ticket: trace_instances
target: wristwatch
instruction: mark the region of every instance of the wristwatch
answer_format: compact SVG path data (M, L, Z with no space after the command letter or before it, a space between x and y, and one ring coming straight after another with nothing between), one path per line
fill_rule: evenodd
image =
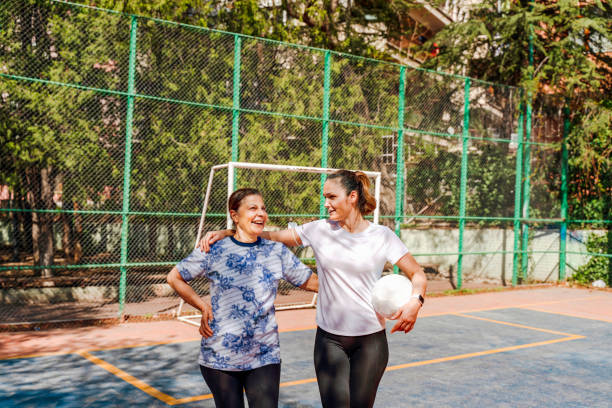
M423 296L420 294L414 294L416 295L411 295L412 298L417 298L421 305L421 306L423 305L425 300Z

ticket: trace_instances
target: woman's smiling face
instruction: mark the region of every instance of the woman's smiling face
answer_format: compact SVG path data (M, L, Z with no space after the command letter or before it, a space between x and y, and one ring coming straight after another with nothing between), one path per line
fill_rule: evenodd
M323 194L325 198L325 207L328 212L330 220L337 221L342 221L346 219L353 209L354 210L357 197L356 192L353 191L347 194L344 188L337 179L327 179L324 184Z
M245 197L241 200L238 210L236 211L231 210L230 214L237 228L247 234L253 236L259 236L263 231L268 218L268 216L263 199L260 195L253 194Z

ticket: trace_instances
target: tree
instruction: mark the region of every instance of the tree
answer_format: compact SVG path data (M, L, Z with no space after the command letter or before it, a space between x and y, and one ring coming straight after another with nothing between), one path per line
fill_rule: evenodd
M195 212L200 210L203 185L211 165L229 161L233 97L234 35L198 29L203 26L387 59L372 41L398 36L410 2L358 1L285 1L278 7L261 7L262 2L247 0L217 2L172 0L145 2L101 0L90 5L191 24L186 26L138 17L136 64L136 92L146 96L136 98L133 123L130 209L151 212ZM130 22L131 16L55 3L14 1L2 4L0 42L5 73L108 90L103 92L29 82L2 81L1 116L6 117L0 137L5 141L3 179L35 209L55 209L52 192L56 185L63 184L62 209L121 210ZM563 30L551 28L553 23L575 31L569 5L510 5L499 13L486 2L469 22L451 26L434 40L447 47L427 64L493 80L503 79L541 94L551 89L580 96L574 99L574 128L589 132L591 139L573 133L569 144L589 158L593 174L605 191L606 141L604 129L609 106L585 91L607 83L597 62L606 60L592 49L603 41L596 34L604 22L591 7L579 27L589 27L590 54L582 57ZM240 107L245 109L287 113L293 117L280 117L241 111L239 160L320 165L322 121L303 117L322 117L324 51L243 37L241 45ZM451 138L422 138L417 131L459 135L463 125L463 79L427 71L407 70L404 120L407 149L418 153L406 158L410 181L421 180L407 187L409 205L423 198L438 215L457 214L459 153ZM329 124L329 166L387 170L381 159L382 142L393 135L398 123L399 66L331 53L330 119L342 122ZM510 215L511 204L506 195L513 189L512 176L502 176L500 168L513 168L511 147L497 148L480 141L470 156L468 214ZM519 97L517 88L494 86L473 79L470 95L470 135L509 139L515 130ZM287 207L318 208L317 181L291 176L271 177L260 183L277 196L286 196L289 188L302 190ZM87 222L86 216L62 214L64 250L76 262ZM150 215L134 217L130 242L145 242L143 253L155 252L156 236L165 223ZM32 215L34 253L42 244L48 265L53 246L51 228L57 217L34 211ZM596 57L594 69L581 68L579 81L568 81L557 68L569 69L560 56L572 54L581 65ZM530 69L528 48L515 47L517 40L529 45L529 26L534 25L534 65ZM544 179L532 185L553 197L559 185ZM605 205L600 196L588 200L594 215ZM389 216L395 209L393 193L383 206ZM224 193L215 195L214 207L224 209ZM598 140L597 153L582 140ZM101 215L106 222L119 223L117 216ZM392 177L387 177L382 187L394 188ZM436 177L425 174L432 166L439 170ZM547 105L536 97L533 110ZM98 254L112 243L98 243ZM555 42L565 41L568 52ZM585 166L576 159L570 166ZM282 203L275 212L286 211ZM543 211L558 211L554 206Z
M207 1L201 0L172 0L138 1L96 0L93 5L123 12L158 18L220 30L355 54L386 59L390 59L390 55L373 44L403 36L409 10L415 7L423 7L414 1L358 0L280 0L228 0ZM78 1L91 5L91 1Z
M441 51L438 56L427 61L428 67L453 71L487 80L526 88L535 112L544 108L550 111L547 115L558 121L558 112L567 106L571 115L572 129L569 136L571 212L574 218L587 218L610 219L610 214L605 214L603 203L612 190L610 183L610 98L612 87L610 17L612 10L609 3L597 1L584 2L558 1L529 1L501 3L487 0L475 7L467 21L449 25L429 41L440 43ZM556 137L535 141L560 142L563 131L557 131ZM591 196L585 200L585 193Z
M431 68L448 70L484 79L523 87L529 91L525 95L536 114L535 119L547 122L549 129L563 122L563 112L566 108L572 125L568 136L569 162L569 217L573 219L612 220L612 154L610 125L612 117L612 86L611 21L612 9L610 3L597 0L578 2L565 0L551 1L514 1L502 3L496 1L486 0L472 10L468 21L449 25L429 41L440 44L441 50L438 56L427 61L426 65ZM550 138L550 132L537 132L535 141L560 142L563 134L560 125ZM547 191L550 195L559 188L559 176L537 179L537 172L535 178L540 187L548 183ZM608 223L608 253L612 253L612 225ZM558 167L548 169L547 173L558 174ZM612 262L609 262L609 276L612 281Z
M100 191L102 179L90 176L105 173L111 176L104 182L109 183L118 163L111 158L117 158L115 147L120 134L119 126L104 105L111 104L112 96L66 87L59 87L33 82L26 84L3 79L0 111L8 118L2 133L4 152L10 159L10 167L3 171L3 180L11 186L18 197L23 197L30 209L41 210L31 212L32 251L35 265L52 266L55 248L53 226L56 216L53 211L57 208L54 194L60 183L64 184L63 206L69 207L71 202L83 204L88 200L99 201L96 193ZM121 79L113 73L95 64L116 60L114 53L118 49L105 44L105 39L112 38L119 28L110 17L107 28L93 23L94 30L84 30L85 22L76 17L70 7L21 1L4 3L0 7L3 30L0 45L4 51L2 63L8 73L55 81L112 88ZM42 276L51 276L51 268L41 268ZM99 35L104 29L106 36Z

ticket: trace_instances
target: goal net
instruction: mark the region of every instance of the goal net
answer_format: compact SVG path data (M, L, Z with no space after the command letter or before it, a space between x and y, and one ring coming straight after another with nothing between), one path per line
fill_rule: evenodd
M213 166L210 171L194 248L207 231L232 227L232 221L227 210L227 201L232 192L237 189L247 187L255 188L262 193L268 214L267 230L283 229L328 216L323 206L322 188L326 175L334 172L339 169L314 167L238 162L230 162ZM281 279L279 283L275 306L276 310L314 307L316 302L316 294L296 287ZM181 300L176 313L178 319L187 323L199 326L202 314ZM377 203L380 202L381 172L360 170L369 177ZM310 248L291 248L296 255L316 272L314 257ZM209 284L206 278L192 280L191 285L201 297L209 297ZM379 220L379 209L377 205L371 220L377 224Z

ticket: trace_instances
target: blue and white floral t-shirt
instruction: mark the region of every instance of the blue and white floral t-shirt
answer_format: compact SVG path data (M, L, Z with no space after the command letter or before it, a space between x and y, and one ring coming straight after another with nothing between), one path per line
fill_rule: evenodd
M198 364L211 368L232 371L242 371L254 369L265 365L280 363L280 353L278 327L275 318L274 300L276 296L279 279L283 278L294 285L301 286L310 278L312 271L306 266L283 244L259 238L255 243L243 243L229 237L217 242L211 246L210 252L206 253L196 249L176 266L186 283L199 276L206 276L210 281L210 288L213 317L209 324L214 334L208 338L202 338Z

